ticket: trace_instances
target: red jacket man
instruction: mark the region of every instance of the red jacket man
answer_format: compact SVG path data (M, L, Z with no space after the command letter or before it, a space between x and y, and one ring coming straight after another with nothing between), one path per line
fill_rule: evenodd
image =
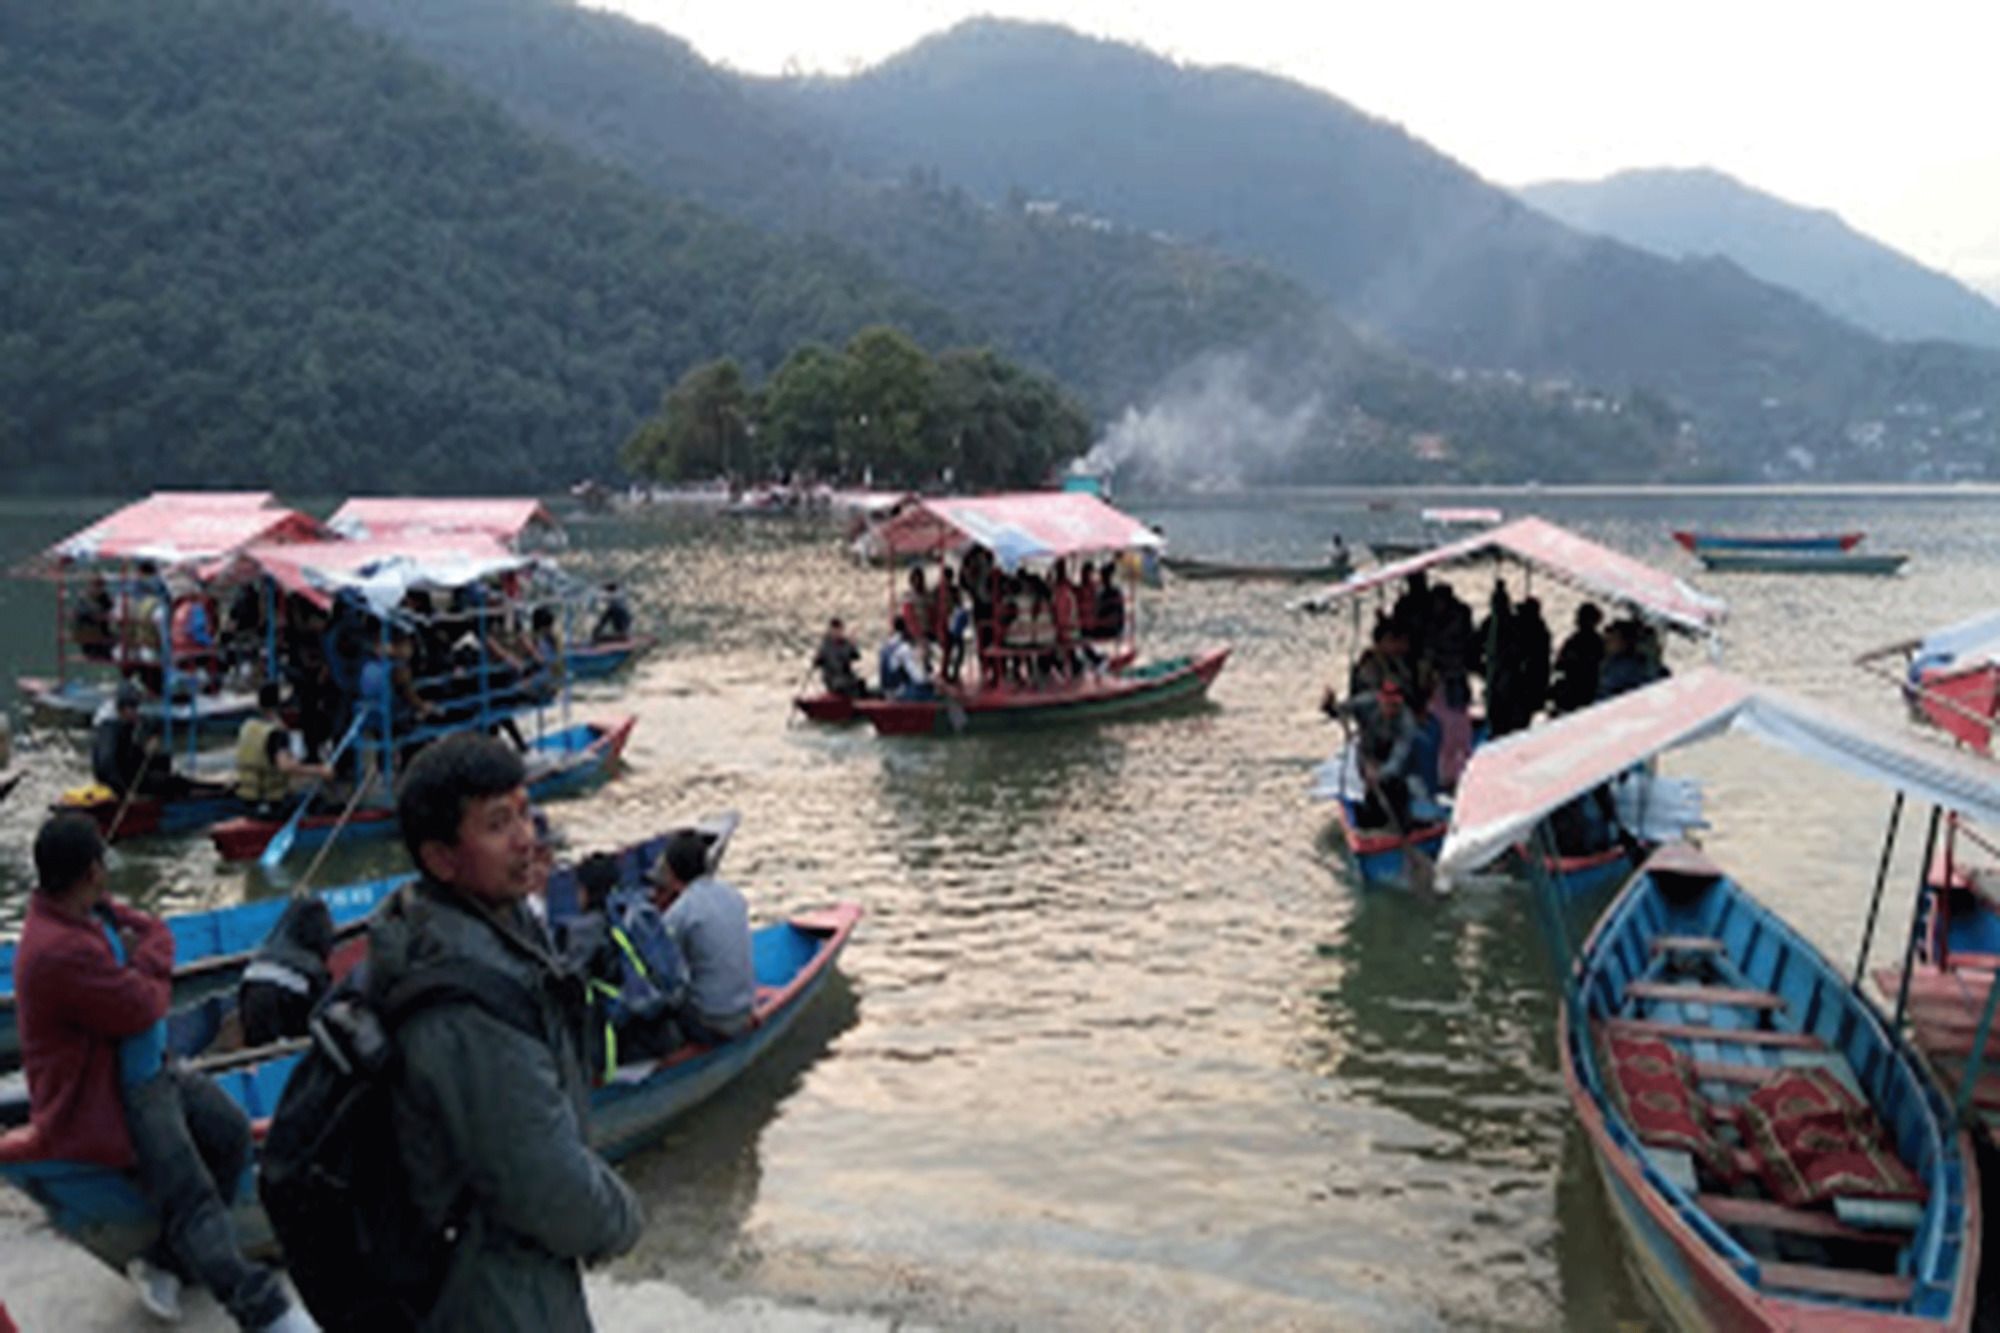
M134 1160L121 1093L118 1044L160 1021L169 1009L174 952L173 936L162 920L105 898L81 916L40 892L32 894L15 959L15 997L32 1117L42 1152L49 1156L128 1168ZM119 964L104 929L106 914L122 935L129 964Z

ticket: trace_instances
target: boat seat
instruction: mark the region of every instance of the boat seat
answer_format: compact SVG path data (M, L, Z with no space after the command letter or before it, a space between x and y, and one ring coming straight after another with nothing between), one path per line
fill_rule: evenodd
M1924 1205L1912 1201L1836 1196L1832 1201L1835 1216L1845 1225L1864 1232L1907 1233L1916 1231L1923 1221Z
M1775 994L1759 990L1653 981L1634 981L1625 986L1625 993L1637 999L1685 1003L1697 1003L1777 1012L1787 1007L1785 1001Z
M1890 1305L1900 1305L1908 1301L1915 1288L1914 1280L1907 1276L1802 1264L1760 1261L1762 1287Z
M1667 935L1657 937L1652 941L1651 952L1655 955L1666 953L1723 953L1725 948L1721 940L1712 937Z
M1695 1024L1675 1024L1651 1020L1622 1018L1610 1020L1607 1025L1613 1031L1635 1036L1647 1036L1692 1041L1707 1041L1770 1047L1815 1050L1826 1049L1821 1038L1808 1033L1756 1030L1738 1030Z
M1767 1200L1701 1193L1694 1200L1709 1216L1727 1228L1752 1227L1815 1238L1877 1245L1900 1246L1907 1237L1895 1231L1865 1229L1846 1224L1832 1212L1815 1209L1797 1209Z

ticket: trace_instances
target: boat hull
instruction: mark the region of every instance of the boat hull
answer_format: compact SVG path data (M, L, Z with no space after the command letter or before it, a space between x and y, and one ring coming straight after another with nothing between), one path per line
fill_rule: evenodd
M1351 562L1341 561L1309 566L1240 564L1171 556L1161 559L1167 570L1179 578L1194 581L1235 581L1289 583L1302 582L1335 582L1346 577L1352 570Z
M1088 680L1076 686L1038 690L1007 688L983 689L934 701L860 700L853 708L882 735L943 736L996 733L1092 723L1171 707L1203 698L1232 651L1225 646L1197 656L1177 658Z
M812 695L800 696L794 699L794 705L809 721L829 725L841 725L858 720L855 708L855 700L852 696L825 692Z
M226 693L212 695L198 694L171 704L151 697L141 703L141 720L155 727L171 727L175 735L183 737L191 724L201 737L233 737L243 722L258 712L254 695ZM100 709L114 697L115 685L78 680L59 681L38 677L20 677L15 684L30 708L44 718L75 726L90 726Z
M579 645L565 650L565 665L572 681L600 679L617 673L653 647L657 641L653 636L637 636L629 639Z
M843 904L756 931L753 944L759 979L758 1024L751 1032L721 1048L686 1048L660 1063L641 1079L609 1082L593 1091L589 1131L593 1146L611 1158L627 1155L654 1141L672 1121L729 1084L778 1043L827 982L861 912L857 905ZM117 1271L154 1242L158 1233L154 1216L130 1174L88 1164L34 1159L32 1132L20 1128L0 1136L0 1176L32 1196L58 1230ZM247 1111L260 1141L298 1056L217 1075L217 1082ZM276 1251L275 1237L256 1195L254 1170L247 1169L234 1190L231 1214L239 1244L250 1255L262 1257ZM767 969L786 965L793 969L784 975Z
M611 775L637 721L629 716L613 724L583 723L533 740L529 752L557 756L554 766L529 781L529 796L540 802L579 794L605 781ZM392 807L369 807L355 810L343 825L337 814L312 815L300 821L291 850L311 850L327 842L337 830L343 839L393 835L398 825ZM211 830L211 838L222 860L236 862L257 858L285 824L284 820L244 816L218 823Z
M252 807L225 787L203 784L194 795L170 798L136 797L127 805L115 794L99 786L70 793L50 805L51 814L81 814L92 819L110 842L149 836L176 836L203 831L220 822L247 814Z
M1909 558L1903 554L1861 554L1837 551L1818 553L1744 550L1740 551L1718 551L1702 550L1697 553L1704 567L1713 572L1870 575L1885 576L1898 572Z
M1445 822L1420 823L1401 834L1385 830L1364 828L1359 824L1360 804L1347 795L1336 798L1342 842L1347 858L1364 885L1371 887L1408 887L1412 882L1408 854L1412 851L1433 863L1442 846L1448 826Z

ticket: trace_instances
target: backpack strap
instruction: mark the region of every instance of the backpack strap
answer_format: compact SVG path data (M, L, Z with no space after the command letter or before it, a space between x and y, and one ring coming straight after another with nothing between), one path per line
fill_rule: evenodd
M384 1026L393 1029L418 1010L443 1004L469 1003L519 1031L538 1040L545 1037L541 1006L525 985L510 976L486 966L461 961L420 968L391 984L378 1003Z

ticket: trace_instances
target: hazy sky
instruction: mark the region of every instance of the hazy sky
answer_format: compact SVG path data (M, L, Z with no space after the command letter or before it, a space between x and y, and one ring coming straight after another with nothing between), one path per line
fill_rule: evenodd
M1087 33L1133 41L1188 63L1248 65L1299 79L1395 122L1497 183L1598 176L1626 167L1711 164L1785 199L1837 211L1853 225L1929 263L1975 279L2000 279L2000 0L1537 0L1244 0L1144 4L1105 0L850 0L837 4L768 0L588 0L655 23L689 40L704 56L746 71L774 74L788 67L839 73L877 61L967 16L982 13L1057 21Z

